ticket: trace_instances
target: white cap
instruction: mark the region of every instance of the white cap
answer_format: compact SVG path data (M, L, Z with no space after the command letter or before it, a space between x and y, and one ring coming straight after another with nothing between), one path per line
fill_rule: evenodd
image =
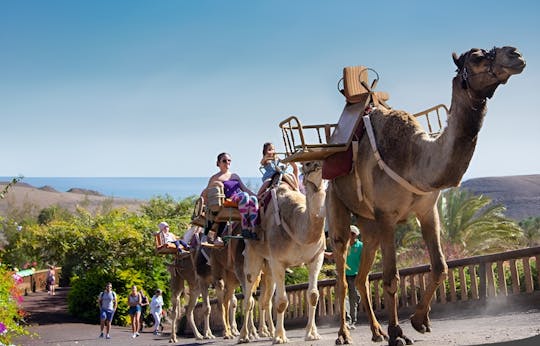
M167 222L160 222L158 225L159 229L162 230L166 227L170 227L169 226Z
M358 236L360 233L359 228L354 225L350 225L350 232L353 233Z

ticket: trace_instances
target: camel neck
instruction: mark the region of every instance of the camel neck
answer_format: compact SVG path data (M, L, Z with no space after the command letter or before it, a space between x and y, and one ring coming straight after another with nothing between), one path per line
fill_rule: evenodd
M457 78L453 79L453 88L451 105L448 117L448 123L442 134L436 140L426 143L428 155L432 155L430 162L432 167L427 170L432 173L429 179L431 188L441 189L459 185L460 181L468 167L476 146L478 134L483 122L484 117L487 109L485 103L478 100L471 99L470 95L467 90L462 88Z

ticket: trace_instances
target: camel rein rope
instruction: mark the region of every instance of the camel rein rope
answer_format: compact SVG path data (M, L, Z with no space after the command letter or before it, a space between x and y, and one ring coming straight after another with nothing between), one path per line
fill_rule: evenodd
M394 171L383 161L377 148L374 132L372 126L370 119L370 114L363 116L363 119L368 136L369 140L371 146L376 160L380 168L391 178L409 191L415 194L420 195L426 195L432 193L429 191L424 191L414 186L406 180L400 176Z

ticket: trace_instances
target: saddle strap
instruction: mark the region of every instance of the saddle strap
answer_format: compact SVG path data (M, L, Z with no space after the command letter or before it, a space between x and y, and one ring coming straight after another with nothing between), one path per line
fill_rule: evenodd
M420 195L426 195L432 192L427 191L423 191L414 186L406 180L400 176L387 165L382 159L376 145L374 133L371 123L369 114L364 116L363 115L363 120L374 155L380 168L386 172L392 179L411 192Z

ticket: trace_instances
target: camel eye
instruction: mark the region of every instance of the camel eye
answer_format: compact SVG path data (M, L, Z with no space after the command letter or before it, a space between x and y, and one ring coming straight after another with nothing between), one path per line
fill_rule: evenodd
M485 57L482 51L474 51L470 56L470 61L475 64L477 64L481 62Z

